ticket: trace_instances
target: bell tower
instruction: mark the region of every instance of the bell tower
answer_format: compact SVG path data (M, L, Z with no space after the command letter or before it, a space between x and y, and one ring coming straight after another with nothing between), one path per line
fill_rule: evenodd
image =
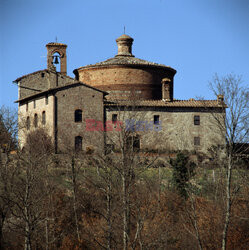
M66 44L58 43L51 42L46 45L47 49L47 68L50 69L55 69L55 64L59 64L60 62L60 70L61 74L66 75L67 75L67 61L66 50L67 46Z

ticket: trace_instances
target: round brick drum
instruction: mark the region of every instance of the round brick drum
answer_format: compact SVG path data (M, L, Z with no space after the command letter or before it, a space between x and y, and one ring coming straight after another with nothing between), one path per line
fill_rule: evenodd
M109 93L108 98L111 99L132 99L153 100L162 99L162 79L166 78L170 79L171 89L173 89L173 79L176 72L173 68L160 64L150 62L137 58L132 55L132 45L133 39L127 35L123 35L116 40L118 47L118 54L114 57L102 62L92 65L88 65L74 70L77 79L89 85L105 91Z

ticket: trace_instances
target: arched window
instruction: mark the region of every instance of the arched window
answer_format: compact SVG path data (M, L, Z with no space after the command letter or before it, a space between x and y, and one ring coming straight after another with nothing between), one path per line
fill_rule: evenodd
M28 116L26 120L26 127L28 131L30 128L30 117Z
M42 124L45 125L46 123L46 112L44 110L42 113Z
M34 127L37 127L38 125L38 115L36 113L34 116Z
M76 110L75 111L75 122L82 122L82 110L78 109Z
M75 151L81 151L82 149L82 137L80 136L76 136L75 139Z

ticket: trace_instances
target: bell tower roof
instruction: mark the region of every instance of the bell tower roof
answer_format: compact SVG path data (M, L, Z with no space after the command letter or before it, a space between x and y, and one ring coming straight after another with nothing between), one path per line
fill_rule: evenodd
M51 42L47 44L46 47L51 46L63 46L67 47L67 45L62 43L52 42Z

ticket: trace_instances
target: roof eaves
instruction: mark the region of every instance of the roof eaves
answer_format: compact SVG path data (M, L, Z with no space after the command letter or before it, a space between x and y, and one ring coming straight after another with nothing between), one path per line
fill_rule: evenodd
M61 72L58 72L47 69L42 69L44 70L40 70L27 74L22 76L13 81L14 83L18 82L22 79L35 74L43 72L47 72L56 74L57 73L63 76L64 77L66 77L73 80L75 79L71 77L70 76L61 74Z
M17 103L28 100L41 96L45 95L46 94L55 92L69 88L74 87L80 85L82 85L89 88L93 89L102 93L105 95L109 94L108 93L104 91L98 89L83 83L79 81L78 81L71 84L61 86L45 90L30 96L20 99L14 102Z
M32 75L42 72L46 71L46 72L50 71L47 69L42 69L44 70L40 70L27 74L26 74L20 77L13 81L14 82L19 82L20 80L29 76Z

